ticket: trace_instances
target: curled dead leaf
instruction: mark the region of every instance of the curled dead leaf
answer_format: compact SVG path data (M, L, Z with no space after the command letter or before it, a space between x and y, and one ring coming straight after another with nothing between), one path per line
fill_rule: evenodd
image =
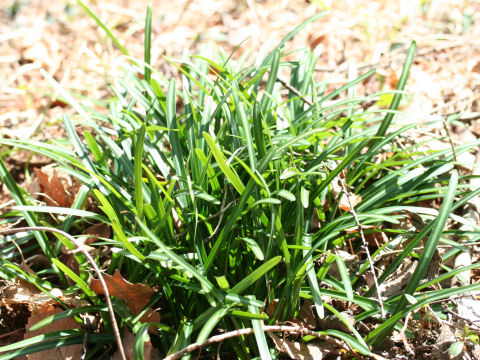
M55 171L53 171L50 177L40 169L34 168L35 173L37 177L43 194L45 194L45 200L48 205L53 206L67 207L71 207L74 200L74 196L66 191Z
M27 327L26 325L27 330L24 336L25 340L36 336L58 331L76 329L80 329L81 326L73 317L57 320L35 331L28 331L30 327L49 316L57 314L63 311L62 309L49 305L42 305L44 306L34 308L28 320ZM41 360L50 359L55 360L78 359L82 358L84 350L82 344L77 345L63 346L42 351L27 355L28 360Z
M291 359L306 360L320 360L324 358L324 353L318 343L311 343L303 344L305 343L291 341L285 338L281 339L272 333L268 333L270 337L275 344L278 351L286 353Z
M148 284L134 284L124 279L119 270L117 268L113 276L106 274L103 276L108 288L110 295L122 300L123 300L129 309L134 315L138 315L149 302L154 293L153 289ZM149 309L141 319L142 322L160 322L160 317L159 313ZM104 295L104 290L99 280L96 279L92 279L89 284L91 289L98 295Z

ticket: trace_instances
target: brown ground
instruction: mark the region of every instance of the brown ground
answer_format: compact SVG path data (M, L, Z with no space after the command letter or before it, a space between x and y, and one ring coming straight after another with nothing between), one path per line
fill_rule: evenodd
M474 141L480 133L480 1L454 0L357 1L353 0L321 1L280 0L229 0L167 1L153 0L153 30L152 65L167 76L178 76L177 72L167 65L164 55L178 59L187 52L195 54L211 42L228 53L242 42L234 58L251 49L255 52L263 47L270 48L303 20L326 7L331 13L302 30L288 45L289 50L320 45L324 48L316 69L319 78L334 78L333 85L347 81L348 69L356 66L359 73L377 66L377 82L357 87L357 94L363 94L395 87L410 41L417 40L418 50L407 88L412 94L411 101L402 108L420 122L459 112L470 114L452 133L456 142ZM20 139L51 139L62 135L60 115L75 112L56 98L54 92L40 73L41 68L52 76L74 95L82 95L93 100L109 99L110 94L108 84L123 74L121 66L128 61L75 1L19 0L0 0L0 120L0 137ZM147 1L111 0L107 1L89 1L89 5L101 20L107 24L133 57L143 58L143 25ZM42 164L43 158L29 159L27 153L3 156L19 183L23 183L23 167L27 160ZM0 189L0 211L8 205L9 198L4 189ZM399 45L399 49L390 51L392 45ZM10 331L15 326L3 323L8 326ZM14 308L13 313L22 313Z

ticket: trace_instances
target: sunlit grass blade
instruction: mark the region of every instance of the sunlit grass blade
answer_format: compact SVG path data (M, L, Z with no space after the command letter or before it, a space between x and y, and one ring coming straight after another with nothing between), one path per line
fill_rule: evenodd
M152 241L172 260L186 271L192 274L199 281L206 292L211 292L214 288L213 284L205 277L198 272L193 266L188 263L165 245L162 241L159 240L143 222L139 220L139 225L144 232L148 237Z
M143 193L143 185L144 187L142 176L143 155L144 147L145 134L146 130L145 125L142 125L139 130L136 139L134 161L134 181L135 185L134 189L137 214L142 220L143 212L143 206L144 202Z
M152 21L152 9L151 4L148 4L147 8L145 24L145 29L144 52L144 61L145 63L144 72L145 81L150 82L151 76L150 62L151 56L151 43Z
M263 321L259 320L252 320L252 326L254 330L257 346L262 360L270 360L271 356L268 345L266 340L265 333L263 330ZM254 314L258 314L258 309L253 306L249 306L249 310ZM255 298L252 295L251 298Z
M110 30L96 15L85 3L80 0L76 0L77 2L85 11L97 24L99 26L114 43L121 52L125 55L129 57L131 57L126 49L113 34Z

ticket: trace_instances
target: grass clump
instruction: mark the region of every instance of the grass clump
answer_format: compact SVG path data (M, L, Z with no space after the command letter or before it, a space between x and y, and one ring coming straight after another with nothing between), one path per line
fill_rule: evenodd
M284 61L284 44L315 16L293 31L268 55L247 66L221 53L216 60L196 55L179 64L171 62L182 74L181 88L174 79L165 79L150 66L151 9L147 12L144 62L133 61L124 78L111 87L115 97L108 105L108 115L83 107L50 78L52 85L78 112L78 118L63 117L67 138L43 143L1 139L2 145L43 154L55 161L57 170L77 179L82 185L70 208L38 206L29 194L19 188L1 160L0 175L18 205L4 216L3 224L21 220L35 231L41 226L58 229L66 233L26 232L14 236L15 242L45 255L51 265L34 275L25 271L11 254L12 249L2 251L0 277L10 281L25 280L56 299L64 311L43 321L42 326L63 317L89 313L102 318L99 328L89 335L86 347L87 359L114 353L116 327L127 328L136 336L132 350L136 358L143 358L144 343L151 338L161 355L187 356L200 345L177 353L189 345L206 343L202 352L207 357L219 352L226 358L278 358L279 344L266 333L304 334L297 342L316 344L316 338L328 339L336 350L347 349L347 356L372 355L394 328L401 329L404 316L427 304L476 288L480 285L425 291L428 287L455 274L451 271L422 283L438 244L446 239L443 231L450 215L479 192L469 192L466 177L457 175L451 150L420 154L415 143L403 148L395 141L416 124L401 124L398 109L413 59L415 44L409 50L401 78L389 109L362 108L363 104L379 99L382 93L358 98L352 88L375 73L373 69L334 91L326 92L328 81L315 81L314 68L319 54L308 49L298 52L295 61ZM380 287L422 240L425 244L414 273L404 290L380 301L376 286L364 283L365 276L383 256L382 251L399 239L405 244L382 271L374 270ZM91 289L90 276L114 275L117 271L128 283L149 285L154 294L136 314L114 293L112 317L99 294ZM83 343L86 327L73 330L51 333L0 348L0 359L9 359L48 348ZM79 267L76 272L61 262L62 248L74 250L82 245L77 237L91 220L110 226L114 235L91 245L102 250L89 260L86 250L74 252ZM437 217L418 233L393 226L406 217L403 209L423 213L419 203L435 198L443 200ZM304 305L312 303L316 319L334 316L343 329L305 325ZM62 288L66 294L81 294L88 304L74 308L51 294L54 288ZM365 236L384 234L384 243L369 254ZM338 250L347 245L358 255L356 265L347 264ZM369 324L361 333L340 308L349 309L356 322ZM143 317L152 307L161 309L159 322ZM227 333L220 351L211 336ZM99 210L86 209L87 198L93 198ZM471 144L457 147L457 155L477 145ZM93 274L92 260L105 272ZM127 50L107 31L119 48L128 55ZM88 128L80 137L75 125ZM79 1L102 27L107 29L93 13ZM287 72L290 77L286 83L277 80ZM330 271L334 262L338 272Z

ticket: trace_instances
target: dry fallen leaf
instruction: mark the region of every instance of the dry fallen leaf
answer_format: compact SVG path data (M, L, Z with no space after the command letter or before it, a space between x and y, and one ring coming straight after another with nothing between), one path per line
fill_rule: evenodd
M314 313L312 309L312 306L314 306L313 302L308 300L304 300L302 307L298 316L298 317L304 324L308 329L312 330L316 328L316 318Z
M34 168L35 173L37 176L42 192L46 195L45 200L48 205L52 206L71 207L74 199L74 196L66 192L55 171L53 171L50 177L41 170L37 168Z
M291 359L306 360L320 360L324 358L324 355L321 348L316 344L305 344L297 342L286 340L288 339L281 339L273 334L269 333L269 335L275 344L278 351L285 352Z
M350 192L348 192L348 198L343 194L339 201L339 207L344 211L348 211L352 210L350 203L354 207L360 203L361 203L362 199L360 195L354 194Z
M129 309L134 315L138 315L143 308L147 305L154 293L153 289L149 285L143 284L134 284L124 279L119 270L117 268L113 276L106 274L103 277L106 283L111 296L114 296L119 299L123 300ZM160 322L160 317L159 313L149 309L141 319L142 322ZM90 288L98 295L104 295L104 290L99 280L95 279L90 281Z
M84 230L83 235L89 235L87 236L89 237L85 238L84 243L88 245L98 240L98 238L110 238L111 234L111 228L108 224L104 223L98 223L96 224L91 226Z
M23 339L28 339L40 335L58 331L76 329L80 329L81 325L71 317L55 321L35 331L28 331L28 329L35 324L49 316L62 312L63 310L50 305L34 306L26 327L27 331ZM28 360L68 360L80 359L83 354L83 348L82 344L66 346L51 349L27 355Z

